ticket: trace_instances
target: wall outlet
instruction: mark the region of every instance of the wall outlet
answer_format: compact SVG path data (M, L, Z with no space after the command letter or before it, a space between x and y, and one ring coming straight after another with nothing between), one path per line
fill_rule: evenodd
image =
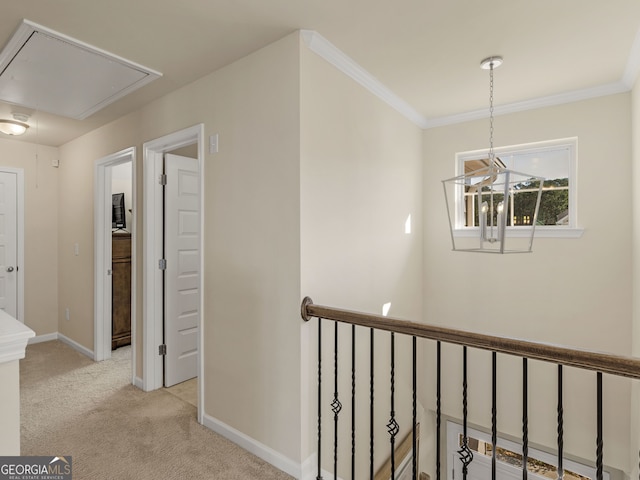
M69 307L66 307L65 310L65 317L68 322L70 319L70 311Z

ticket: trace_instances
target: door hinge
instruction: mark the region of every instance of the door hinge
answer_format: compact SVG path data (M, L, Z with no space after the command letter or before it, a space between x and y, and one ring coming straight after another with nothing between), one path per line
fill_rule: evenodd
M167 185L167 175L165 174L161 174L159 177L159 184L165 186Z
M159 260L159 269L162 270L166 270L167 266L167 262L165 258Z
M166 355L167 351L166 350L166 344L161 344L163 345L159 345L159 355L164 356L162 355Z

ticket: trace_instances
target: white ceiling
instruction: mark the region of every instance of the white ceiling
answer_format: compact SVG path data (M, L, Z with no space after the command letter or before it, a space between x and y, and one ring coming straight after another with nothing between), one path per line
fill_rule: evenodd
M36 111L29 122L34 126L20 139L50 145L60 145L230 63L298 29L315 30L416 110L429 126L448 122L488 107L488 73L479 68L479 61L490 55L503 55L506 63L496 71L496 106L547 98L570 98L593 94L628 90L640 68L640 1L634 0L427 0L185 0L173 3L162 0L55 0L0 0L0 46L4 45L24 18L162 73L162 77L80 122ZM0 102L0 118L7 118L16 108Z

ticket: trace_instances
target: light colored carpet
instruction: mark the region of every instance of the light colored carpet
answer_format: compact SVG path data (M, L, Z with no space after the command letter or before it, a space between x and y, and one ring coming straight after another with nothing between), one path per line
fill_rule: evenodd
M166 387L166 391L178 397L197 408L198 387L197 378L192 379L167 388Z
M130 384L130 353L127 347L114 351L112 360L96 363L58 341L28 345L26 356L20 363L21 385L21 455L70 455L73 459L73 480L101 480L126 479L147 480L164 479L285 480L291 477L197 423L195 407L163 389L146 393Z

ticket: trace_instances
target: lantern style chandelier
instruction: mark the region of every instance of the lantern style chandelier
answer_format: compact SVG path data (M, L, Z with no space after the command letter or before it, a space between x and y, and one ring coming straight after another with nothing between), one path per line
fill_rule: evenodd
M544 181L543 177L516 172L495 155L493 142L494 122L493 92L494 88L494 70L504 62L501 56L491 56L481 61L481 69L489 70L490 80L490 124L489 149L487 157L473 162L465 162L478 168L467 172L465 165L461 165L463 172L458 171L458 176L443 181L446 205L449 221L453 250L486 253L531 253Z

